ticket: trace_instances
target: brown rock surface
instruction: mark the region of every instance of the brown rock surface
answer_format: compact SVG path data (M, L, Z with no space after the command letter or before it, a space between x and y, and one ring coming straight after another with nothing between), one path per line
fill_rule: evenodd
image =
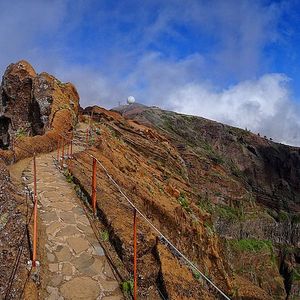
M58 138L60 133L66 134L72 130L77 121L79 105L79 96L74 86L70 83L62 83L54 77L46 73L37 74L29 63L25 61L20 61L8 67L3 77L0 89L0 155L7 160L15 160L32 155L33 152L47 152L52 150L56 147ZM5 149L9 148L15 151L1 151L1 148ZM12 140L14 140L14 149L12 149Z

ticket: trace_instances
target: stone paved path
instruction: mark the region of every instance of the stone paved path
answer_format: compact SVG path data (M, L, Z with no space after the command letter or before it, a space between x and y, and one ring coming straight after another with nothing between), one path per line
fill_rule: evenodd
M70 184L66 182L65 177L56 169L51 154L47 154L37 158L37 163L39 207L39 215L46 229L45 245L38 245L46 249L48 271L46 280L47 300L58 299L96 299L111 300L124 299L118 284L104 254L103 250L99 244L91 228L89 221L82 208L75 192ZM31 167L28 170L30 173Z

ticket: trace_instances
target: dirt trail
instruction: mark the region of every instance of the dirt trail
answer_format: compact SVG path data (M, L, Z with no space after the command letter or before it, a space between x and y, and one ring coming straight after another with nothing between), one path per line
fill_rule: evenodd
M40 299L96 299L111 300L124 299L119 284L114 275L102 248L97 240L86 215L72 185L67 182L65 177L56 167L53 160L54 153L40 155L37 159L37 181L38 199L39 203L38 207L40 223L39 236L39 258L41 261L40 274L41 278ZM25 171L28 186L32 189L32 162Z

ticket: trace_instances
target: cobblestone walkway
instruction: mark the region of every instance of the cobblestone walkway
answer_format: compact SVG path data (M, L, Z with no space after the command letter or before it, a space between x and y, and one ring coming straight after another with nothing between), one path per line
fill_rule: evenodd
M114 276L102 249L97 240L91 228L89 221L82 208L75 192L70 184L66 182L65 177L55 168L51 154L47 154L37 158L38 189L39 207L39 215L46 229L45 244L38 246L46 248L47 261L45 264L48 270L45 280L48 300L57 299L96 299L111 300L124 299L118 283ZM31 167L28 170L30 173Z

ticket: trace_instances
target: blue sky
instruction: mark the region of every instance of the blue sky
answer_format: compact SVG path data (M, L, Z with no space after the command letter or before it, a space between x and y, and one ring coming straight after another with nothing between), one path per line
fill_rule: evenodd
M79 90L82 105L96 104L109 108L126 99L128 95L134 95L139 102L150 105L156 105L164 108L202 116L265 134L279 141L300 145L300 123L299 119L300 85L300 30L300 6L297 1L221 0L202 1L198 0L132 1L56 0L0 1L0 70L2 74L8 64L23 59L28 60L38 72L46 71L53 74L62 80L73 82Z

